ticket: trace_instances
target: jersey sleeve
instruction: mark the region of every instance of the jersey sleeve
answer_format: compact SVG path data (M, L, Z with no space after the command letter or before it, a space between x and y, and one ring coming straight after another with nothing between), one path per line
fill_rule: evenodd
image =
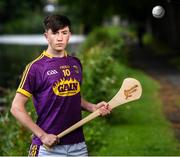
M83 67L81 62L79 58L75 57L75 59L76 59L78 64L80 68L81 74L81 80L80 84L82 85L83 79Z
M21 81L17 90L17 92L22 94L28 97L31 97L35 89L36 85L36 71L34 67L33 68L31 64L28 64L25 69L22 76Z

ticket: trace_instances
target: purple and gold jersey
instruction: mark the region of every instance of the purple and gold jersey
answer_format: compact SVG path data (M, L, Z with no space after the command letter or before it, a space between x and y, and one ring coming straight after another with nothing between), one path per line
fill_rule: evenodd
M81 103L80 86L82 79L82 67L80 62L77 58L67 55L61 58L51 56L44 51L36 60L27 65L22 78L17 92L21 93L28 97L32 96L34 105L38 116L37 125L41 127L45 132L53 134L58 134L80 120L81 120ZM60 139L60 144L72 144L84 141L84 137L83 132L81 127ZM34 135L32 143L40 145L41 143L40 139L35 136Z

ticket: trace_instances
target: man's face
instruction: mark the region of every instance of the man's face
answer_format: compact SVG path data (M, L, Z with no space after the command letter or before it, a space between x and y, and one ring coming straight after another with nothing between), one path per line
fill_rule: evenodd
M66 47L66 46L68 43L71 33L69 29L69 27L65 27L62 29L60 29L56 32L52 32L52 31L50 28L49 30L45 32L45 36L49 44L49 45L53 51L59 51L57 52L63 51Z

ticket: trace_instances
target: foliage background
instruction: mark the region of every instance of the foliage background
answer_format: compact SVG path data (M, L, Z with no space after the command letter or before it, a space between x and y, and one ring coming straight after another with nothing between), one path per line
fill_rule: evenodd
M130 103L118 108L105 118L99 117L83 127L90 155L136 155L180 155L179 144L174 137L169 125L162 112L162 105L158 98L157 94L159 89L158 83L148 77L140 71L128 67L128 54L131 53L129 42L123 42L128 38L119 38L123 29L113 28L106 28L104 29L98 29L90 34L87 40L84 44L81 49L82 52L77 55L82 60L84 75L82 93L86 99L90 100L95 103L103 100L107 101L112 98L119 88L124 78L129 77L133 77L141 81L143 88L143 95L141 99L135 102ZM0 116L0 134L3 135L0 139L0 155L20 156L27 155L30 144L31 134L14 119L9 112L10 104L15 93L14 89L9 91L8 99L9 105L6 113ZM37 118L31 101L29 101L27 105L28 113L35 119ZM135 41L131 28L130 30L126 30L129 37L128 41ZM88 115L84 111L83 116Z
M167 0L153 0L149 1L145 0L100 0L96 1L68 0L30 0L0 0L0 35L11 34L26 34L43 33L43 27L42 25L43 17L50 13L44 12L44 6L48 3L54 2L58 7L55 13L65 14L70 18L73 23L73 33L80 33L89 35L87 40L82 47L78 56L82 61L84 68L84 81L82 94L88 99L95 103L104 99L107 101L115 94L123 79L127 77L134 77L142 81L144 94L142 98L137 102L123 106L115 111L108 118L98 118L84 127L88 147L91 155L175 155L179 155L179 143L174 137L170 125L164 117L162 113L162 105L158 95L159 88L159 84L140 71L129 67L128 57L133 53L131 45L134 41L138 42L138 38L139 32L142 36L144 45L153 50L152 53L161 58L166 58L177 67L180 67L179 60L179 46L180 34L179 30L180 24L180 10L177 0L165 1ZM3 135L0 139L0 155L27 155L30 143L31 134L16 121L9 112L11 102L15 93L15 89L18 85L19 79L25 65L39 54L44 47L11 45L4 45L0 44L0 76L0 85L8 90L6 96L8 100L7 109L5 112L0 114L0 134ZM156 5L162 5L166 11L165 17L161 19L156 19L151 16L152 7ZM120 17L120 22L117 28L104 29L104 26L113 24L113 16ZM28 101L27 108L35 120L35 112L31 101ZM82 114L86 116L87 112ZM122 27L123 24L126 28Z

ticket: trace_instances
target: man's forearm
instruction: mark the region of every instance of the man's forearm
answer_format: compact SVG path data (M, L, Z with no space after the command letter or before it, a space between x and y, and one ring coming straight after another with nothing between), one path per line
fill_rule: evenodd
M42 136L44 136L42 135L46 133L38 126L38 125L34 123L32 119L29 115L24 109L24 111L21 109L17 108L13 107L15 108L11 108L11 112L16 119L24 126L34 133L36 136L40 138Z
M16 94L12 103L11 110L10 110L14 117L24 126L34 133L37 137L41 137L41 136L46 133L38 126L38 125L34 123L32 119L26 111L25 106L25 105L28 100L29 99L25 96L19 93L16 93Z
M92 112L96 110L95 106L96 105L87 101L83 98L81 98L81 104L82 108L90 112Z

